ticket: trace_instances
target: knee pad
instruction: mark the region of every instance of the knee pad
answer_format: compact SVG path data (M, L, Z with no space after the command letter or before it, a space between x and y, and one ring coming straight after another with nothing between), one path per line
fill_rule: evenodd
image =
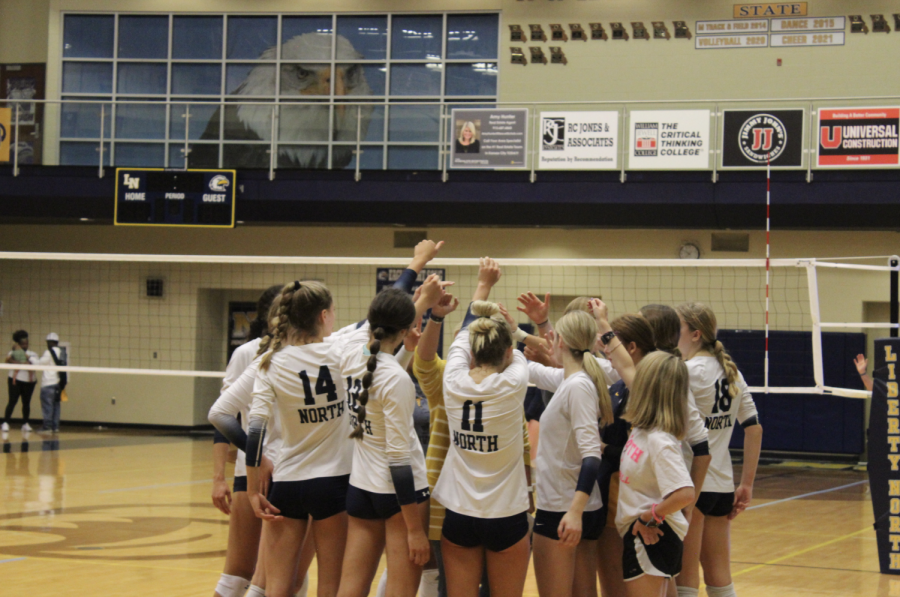
M260 587L256 585L251 584L245 596L246 597L265 597L265 589Z
M250 584L250 580L237 576L222 574L216 587L216 593L222 597L242 597Z
M728 585L721 587L706 586L707 594L710 597L736 597L736 593L734 589L734 584L732 583Z

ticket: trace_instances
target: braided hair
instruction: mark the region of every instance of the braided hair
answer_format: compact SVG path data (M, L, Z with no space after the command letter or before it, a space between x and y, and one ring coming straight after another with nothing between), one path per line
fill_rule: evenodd
M377 357L381 350L381 341L393 338L402 331L407 329L413 324L416 314L415 305L407 292L397 288L389 288L378 294L370 305L367 318L370 324L372 339L369 345L370 356L367 361L367 370L362 379L362 390L357 398L357 425L350 434L350 438L362 440L364 436L364 424L367 415L366 408L369 398L369 391L374 380L374 376L377 366Z
M691 331L700 331L702 347L712 353L724 371L729 385L729 392L732 397L736 397L739 391L737 385L739 372L737 366L725 349L723 344L717 340L717 319L711 308L701 302L683 303L676 308L679 316L687 325Z
M324 284L314 281L303 282L295 281L284 286L277 302L273 301L272 308L269 313L268 334L261 339L259 353L263 355L259 368L264 371L268 370L274 353L281 349L292 329L304 336L314 336L318 330L318 317L321 312L331 308L333 301L332 295Z

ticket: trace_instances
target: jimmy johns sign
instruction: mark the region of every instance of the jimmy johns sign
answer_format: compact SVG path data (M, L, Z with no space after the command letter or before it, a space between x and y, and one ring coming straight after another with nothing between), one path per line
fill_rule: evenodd
M802 167L804 109L792 110L725 110L722 145L722 167L766 167L770 164L774 167Z
M900 351L900 339L895 338L875 339L875 364L873 372L874 383L869 423L868 468L878 551L881 572L887 574L900 574L900 388L898 384L898 355Z

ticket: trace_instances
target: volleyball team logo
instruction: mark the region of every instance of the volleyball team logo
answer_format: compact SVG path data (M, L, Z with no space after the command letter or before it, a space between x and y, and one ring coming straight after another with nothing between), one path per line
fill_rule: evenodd
M230 184L229 180L226 176L220 175L216 175L209 181L209 186L210 190L217 192L226 192Z
M543 117L542 132L543 149L553 151L563 151L565 148L565 118L561 117Z
M764 164L775 160L783 153L787 143L788 137L786 128L780 119L770 114L758 114L747 119L741 127L738 138L741 152L745 158L757 164Z

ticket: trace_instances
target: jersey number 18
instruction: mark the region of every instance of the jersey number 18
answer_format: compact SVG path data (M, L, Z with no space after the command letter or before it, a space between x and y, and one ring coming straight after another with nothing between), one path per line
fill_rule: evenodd
M715 381L715 402L712 410L712 414L717 414L721 411L726 412L730 411L733 399L730 392L730 385L727 379L724 379Z

